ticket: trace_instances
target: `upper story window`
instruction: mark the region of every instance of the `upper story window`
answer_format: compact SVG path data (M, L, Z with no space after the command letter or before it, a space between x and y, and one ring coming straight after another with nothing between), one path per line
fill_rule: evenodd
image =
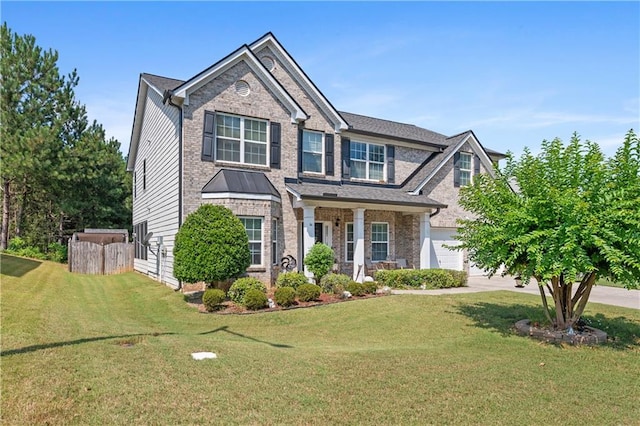
M471 179L473 168L473 155L467 152L460 152L456 154L454 160L454 173L453 182L455 187L468 185L471 183Z
M303 161L303 172L319 173L323 174L323 158L324 154L323 145L323 134L320 132L311 131L307 130L303 130L302 135Z
M217 113L216 118L216 160L220 161L260 165L267 166L267 121L229 115Z
M380 181L385 181L385 145L380 145L351 141L350 144L350 154L351 176L353 178Z

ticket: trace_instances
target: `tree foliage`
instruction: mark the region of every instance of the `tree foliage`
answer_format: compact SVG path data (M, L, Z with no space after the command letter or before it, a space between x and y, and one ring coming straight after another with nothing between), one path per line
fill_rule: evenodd
M130 228L130 180L117 141L105 139L104 131L99 123L88 124L85 107L76 100L74 90L80 80L75 70L66 76L61 75L57 65L58 53L52 50L42 50L31 35L21 36L12 32L5 23L0 30L0 155L2 163L1 177L3 203L1 248L6 248L8 240L14 236L21 236L30 244L45 251L52 241L62 242L66 236L85 227L108 227Z
M251 258L247 233L241 221L227 207L205 204L189 215L177 233L174 251L174 275L177 279L189 283L204 282L209 284L242 275L250 265Z
M319 242L314 244L304 258L304 265L312 272L317 283L320 283L322 277L330 271L334 261L334 253L331 247L325 244Z
M458 238L462 243L459 249L467 249L472 262L494 274L505 264L507 274L519 275L528 283L532 277L538 281L546 315L559 328L568 328L580 317L587 303L591 289L598 278L603 277L622 283L629 288L637 287L640 280L640 149L638 137L630 130L623 144L612 158L606 160L597 144L588 141L583 143L575 134L566 146L558 139L543 142L541 152L535 156L527 148L518 160L508 153L505 167L497 172L496 179L484 174L474 177L474 182L460 191L460 204L476 217L462 220ZM553 296L554 308L547 307L545 290Z

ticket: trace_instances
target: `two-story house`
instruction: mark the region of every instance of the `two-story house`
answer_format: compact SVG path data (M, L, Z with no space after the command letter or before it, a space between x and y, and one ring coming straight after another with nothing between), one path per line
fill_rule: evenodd
M455 244L456 220L466 214L457 203L459 187L470 183L476 173L493 172L492 164L504 156L483 148L471 130L451 137L415 126L337 110L270 32L249 45L245 45L186 81L146 74L140 76L127 169L133 173L133 223L138 242L153 231L149 247L136 243L135 269L176 288L179 284L172 274L174 238L184 218L204 203L222 204L232 210L246 226L253 263L247 272L268 284L276 281L281 257L295 256L302 271L303 257L317 240L334 248L337 268L361 281L374 263L399 259L417 268L469 269L463 252L447 250L444 245Z

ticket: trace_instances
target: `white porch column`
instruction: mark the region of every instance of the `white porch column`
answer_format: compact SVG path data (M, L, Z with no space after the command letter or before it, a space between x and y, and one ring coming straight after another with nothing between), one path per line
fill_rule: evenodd
M430 212L420 213L420 254L419 269L430 269L431 267L430 263L431 255L430 250L431 252Z
M365 274L365 253L364 230L364 215L365 209L361 208L353 209L354 215L353 229L354 235L354 239L353 280L359 282L363 282Z
M304 206L303 209L303 258L300 262L304 262L304 258L310 250L315 242L315 218L314 214L315 206ZM310 283L313 275L308 269L306 265L304 267L304 273L307 278L309 278Z

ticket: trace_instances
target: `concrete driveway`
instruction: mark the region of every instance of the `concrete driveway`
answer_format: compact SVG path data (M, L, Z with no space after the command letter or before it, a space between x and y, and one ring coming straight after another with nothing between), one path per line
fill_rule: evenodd
M468 287L436 290L393 290L392 294L419 294L434 295L445 294L468 293L503 290L539 295L539 291L537 284L534 280L528 285L523 288L515 288L515 280L511 277L505 277L495 276L490 279L484 276L470 276L468 282ZM589 297L589 302L593 302L635 309L640 309L640 290L628 290L620 288L601 286L594 286Z

